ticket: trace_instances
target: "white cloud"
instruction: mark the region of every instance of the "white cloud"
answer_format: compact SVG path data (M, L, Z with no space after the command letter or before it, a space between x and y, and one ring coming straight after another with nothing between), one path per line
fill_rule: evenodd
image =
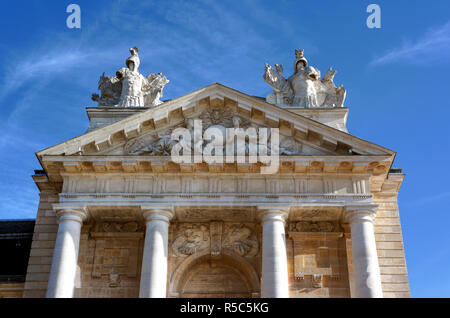
M381 56L377 57L371 61L370 65L378 65L401 61L419 63L447 60L450 60L450 55L448 54L450 47L450 21L440 27L430 30L415 43L405 43L401 46L390 51Z
M74 52L66 51L67 52L62 52L43 55L31 56L24 59L16 60L17 64L13 63L11 67L7 70L8 75L6 78L2 89L0 95L2 97L19 88L25 83L34 78L41 80L50 75L53 76L70 69L76 65L77 63L86 58L86 56L78 52Z

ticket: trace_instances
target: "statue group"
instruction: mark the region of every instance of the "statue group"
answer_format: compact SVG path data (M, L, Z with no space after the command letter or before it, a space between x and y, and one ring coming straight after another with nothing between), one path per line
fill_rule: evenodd
M265 66L264 79L273 89L273 94L269 94L266 98L266 102L282 107L301 107L305 108L318 107L343 107L346 91L342 86L336 87L333 81L336 71L330 68L322 78L319 70L309 65L303 54L304 49L295 50L296 58L294 65L294 74L287 79L283 77L283 65L277 64L273 67L267 64ZM162 73L152 74L146 77L139 73L140 61L137 46L130 49L131 56L126 59L126 67L122 68L116 72L114 77L101 75L98 85L101 95L93 94L92 99L98 102L98 106L122 107L152 107L160 105L164 86L170 81Z
M126 67L117 71L115 77L101 75L97 88L101 91L101 95L96 94L92 94L92 100L97 101L100 106L133 107L153 107L161 104L163 102L159 99L163 96L163 88L170 81L160 73L154 75L153 73L146 77L139 73L140 60L137 46L130 49L131 56L126 59Z
M320 71L313 67L308 65L308 60L303 56L304 49L295 50L296 58L294 65L294 74L287 79L283 78L283 66L275 63L274 67L266 64L263 78L273 89L273 94L269 94L266 98L267 102L278 106L311 108L312 107L343 107L346 94L346 90L342 86L336 87L333 81L336 71L330 68L321 80L320 77Z

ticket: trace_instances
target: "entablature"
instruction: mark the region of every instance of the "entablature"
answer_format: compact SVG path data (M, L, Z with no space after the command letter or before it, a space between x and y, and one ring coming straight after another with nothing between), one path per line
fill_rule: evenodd
M277 200L258 200L251 198L243 201L241 197L231 202L228 198L211 198L205 197L200 200L196 197L190 198L179 198L167 196L156 198L150 198L146 201L143 197L137 199L128 197L124 200L110 196L101 198L91 198L91 200L84 200L87 198L67 198L53 205L54 210L59 211L67 209L74 210L77 206L87 212L87 221L94 220L98 222L115 222L124 223L136 221L143 222L143 212L163 207L175 215L171 222L207 222L214 221L237 222L260 222L260 215L268 209L272 210L276 207L281 207L287 216L286 221L290 223L289 231L306 232L312 231L327 232L342 231L341 223L347 221L343 218L345 211L353 206L358 207L364 206L377 207L372 204L371 196L350 199L341 197L331 198L321 198L315 197L310 199L306 198L294 200L285 199ZM325 224L321 222L331 222Z

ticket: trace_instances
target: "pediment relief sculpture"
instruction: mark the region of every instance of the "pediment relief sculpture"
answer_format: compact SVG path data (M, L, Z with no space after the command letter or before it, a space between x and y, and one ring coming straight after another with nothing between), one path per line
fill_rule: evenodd
M163 96L163 88L169 81L162 73L154 74L153 73L145 77L139 72L140 60L137 46L130 49L131 56L126 59L126 67L121 69L116 72L116 76L104 76L104 72L100 77L98 84L98 88L101 92L101 96L96 93L92 94L92 100L97 101L99 106L135 107L153 107L161 104L163 102L159 99Z
M151 133L128 140L123 148L124 153L128 155L141 155L170 156L172 148L178 141L173 140L171 135L174 130L178 128L185 128L189 130L192 138L194 135L194 120L201 120L201 130L203 135L207 129L212 128L218 129L222 133L224 146L223 153L226 153L226 128L240 128L245 130L252 127L257 130L260 128L268 128L267 154L271 153L270 127L268 126L253 123L247 119L237 115L232 111L228 109L210 109L202 112L199 116L192 118L187 118L184 123L161 131ZM279 134L279 155L292 155L301 154L303 150L303 144L292 137ZM197 145L191 139L191 148L193 154L195 146L204 148L207 143L203 140L196 141ZM244 144L245 150L245 155L249 154L248 140ZM236 147L235 153L239 152Z
M129 140L124 146L124 150L125 154L132 155L141 155L170 156L172 147L178 142L171 139L171 133L176 127L164 131L152 133L135 138Z
M330 68L322 78L319 70L309 65L307 60L304 56L304 49L295 50L296 59L294 63L294 74L287 79L283 77L283 68L281 64L276 64L272 67L266 63L263 77L266 83L270 85L273 90L273 94L269 94L266 98L266 102L280 106L309 108L316 107L343 107L344 102L346 95L346 91L343 86L336 87L333 81L337 71Z

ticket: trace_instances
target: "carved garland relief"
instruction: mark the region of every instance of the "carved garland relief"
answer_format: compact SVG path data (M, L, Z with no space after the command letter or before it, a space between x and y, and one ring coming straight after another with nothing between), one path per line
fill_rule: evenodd
M210 248L212 256L220 255L222 248L231 250L242 256L249 257L255 256L259 250L259 242L255 231L251 226L243 224L229 224L217 221L213 221L209 223L183 223L178 225L174 239L171 246L175 256L188 256L197 252Z
M172 248L176 256L191 255L210 246L210 241L209 226L202 224L183 224L179 226L177 232L176 237L172 244Z
M336 222L326 221L319 221L315 222L311 221L300 221L298 222L294 222L290 223L290 231L303 232L333 232L338 231L338 225Z

